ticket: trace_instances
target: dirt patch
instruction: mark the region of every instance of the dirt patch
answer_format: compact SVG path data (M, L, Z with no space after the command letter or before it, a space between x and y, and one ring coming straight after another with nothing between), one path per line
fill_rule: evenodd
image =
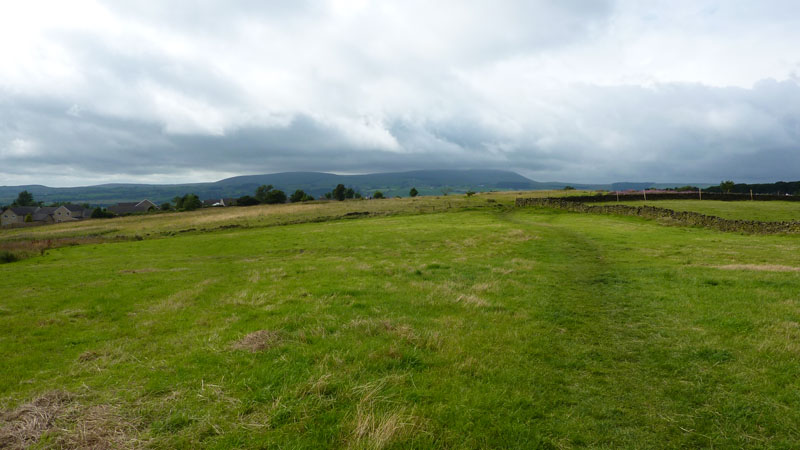
M800 267L796 267L770 264L759 265L755 264L729 264L731 265L713 266L714 268L726 270L741 270L756 271L779 272L800 272Z
M53 448L89 448L94 449L133 448L137 442L130 437L136 432L135 426L120 415L117 408L109 405L86 406L81 404L79 396L61 391L51 391L9 412L0 412L0 448L23 449L35 445L45 433L51 436Z
M247 350L253 353L270 349L280 344L283 340L282 334L280 332L267 330L261 330L250 333L241 339L232 344L232 348L238 350Z
M14 410L0 414L1 423L0 430L0 448L23 449L35 444L43 433L55 427L55 419L64 413L73 397L70 393L59 391L54 391L46 394L29 403L23 404Z

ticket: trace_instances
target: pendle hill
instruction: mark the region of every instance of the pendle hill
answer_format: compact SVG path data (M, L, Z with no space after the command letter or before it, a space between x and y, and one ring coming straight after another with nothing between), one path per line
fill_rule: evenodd
M214 182L182 184L109 184L78 187L51 187L40 185L0 186L0 204L7 204L14 200L20 191L27 190L39 201L87 203L105 206L119 202L140 200L146 198L158 203L164 202L187 193L195 193L202 199L250 196L259 185L271 185L288 193L301 189L316 197L328 192L338 184L343 184L367 196L378 189L388 196L407 196L410 188L415 187L423 195L440 195L448 192L521 190L561 189L568 185L580 189L639 189L662 185L649 182L624 182L609 184L589 184L533 181L512 171L494 170L420 170L416 171L347 175L317 172L290 172L232 177Z

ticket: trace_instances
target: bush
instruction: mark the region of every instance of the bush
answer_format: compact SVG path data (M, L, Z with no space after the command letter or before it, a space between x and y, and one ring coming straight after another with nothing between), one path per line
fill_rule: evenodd
M260 202L255 198L251 196L247 195L237 198L236 202L237 206L251 206L258 205Z
M469 190L465 193L467 197L470 197L476 194L474 191Z
M416 197L418 194L418 192L415 187L412 187L410 191L409 192L410 197Z
M160 204L160 209L163 211L168 211L173 209L172 205L168 202L167 202Z
M90 217L94 219L103 218L111 218L115 216L114 214L106 210L99 207L96 207L92 212Z
M18 260L18 257L14 254L8 251L0 251L0 263L9 263L14 262Z
M313 200L313 197L312 197L307 194L302 190L298 189L290 196L289 200L293 203L311 201Z
M567 191L568 190L575 190L575 187L571 186L568 185L563 188L563 190Z
M380 191L375 191L372 197L375 199L382 199L384 198L384 194Z

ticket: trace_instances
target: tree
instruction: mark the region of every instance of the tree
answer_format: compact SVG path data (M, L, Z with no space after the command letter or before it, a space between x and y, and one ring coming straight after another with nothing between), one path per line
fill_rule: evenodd
M114 217L114 214L102 208L98 207L97 207L93 209L93 210L90 217L94 219L103 218L110 218Z
M418 192L415 187L412 187L410 191L409 192L410 197L416 197L418 194Z
M17 199L13 202L12 206L35 206L38 204L34 200L33 195L26 190L24 190L18 194Z
M267 203L266 201L268 193L273 189L273 185L262 185L257 188L255 193L255 197L259 202L263 203Z
M723 192L728 193L734 188L735 184L732 180L727 180L720 183L720 188Z
M33 218L31 214L29 212L24 218L24 222L29 223L33 222Z
M287 199L286 195L283 191L273 189L267 192L263 203L270 204L279 204L286 203Z
M176 204L176 209L180 210L189 211L195 210L202 207L202 203L197 195L192 193L184 195L183 197L177 197L175 202Z
M307 194L302 190L298 189L290 196L289 200L293 203L311 201L313 200L313 197L312 197Z
M160 205L160 209L163 211L167 211L172 210L172 206L169 202L165 202Z
M568 186L566 186L562 189L566 191L569 190L574 190L576 189L572 186L566 185Z
M251 206L256 205L260 203L257 199L251 196L247 195L241 197L236 200L236 205L239 206Z
M375 191L372 197L375 199L382 199L384 198L384 194L380 191Z
M329 200L330 200L334 197L332 197L332 192L326 192L324 195L325 198Z
M470 190L469 190L465 193L467 197L471 197L471 196L475 195L475 192Z
M348 199L352 199L355 197L355 193L354 189L350 188L347 188L345 192L345 198Z
M452 193L452 189L448 187L444 187L440 189L440 192L444 195L442 196L447 196L451 191Z
M345 199L346 193L346 189L344 185L342 184L338 184L331 193L333 198L339 201L343 201Z

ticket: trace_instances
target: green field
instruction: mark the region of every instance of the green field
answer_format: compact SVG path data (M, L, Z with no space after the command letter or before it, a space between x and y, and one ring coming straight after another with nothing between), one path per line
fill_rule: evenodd
M633 206L639 206L648 205L680 211L691 211L728 219L743 220L772 221L800 221L800 202L782 201L725 201L693 200L652 200L648 201L601 202L596 204L603 205L610 205L619 204Z
M164 215L79 224L0 232L0 242L34 236L139 234L145 239L48 249L47 254L0 266L3 288L0 307L0 447L33 444L35 448L87 447L218 448L666 448L670 447L793 448L800 438L800 237L739 235L696 228L668 227L641 218L575 214L539 208L512 209L509 194L468 199L451 197L322 204L316 212L288 206ZM366 211L373 215L343 216L351 211ZM220 228L227 220L243 228Z

